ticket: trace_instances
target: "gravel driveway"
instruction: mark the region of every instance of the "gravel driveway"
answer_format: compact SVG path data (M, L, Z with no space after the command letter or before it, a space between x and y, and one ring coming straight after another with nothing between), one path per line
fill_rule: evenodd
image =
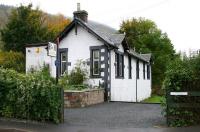
M67 124L71 126L83 126L100 127L119 128L117 127L123 128L121 127L130 128L146 128L165 125L165 119L161 114L161 108L159 104L147 104L129 103L113 102L109 102L111 103L106 103L95 105L89 107L83 108L77 108L65 109L65 124Z

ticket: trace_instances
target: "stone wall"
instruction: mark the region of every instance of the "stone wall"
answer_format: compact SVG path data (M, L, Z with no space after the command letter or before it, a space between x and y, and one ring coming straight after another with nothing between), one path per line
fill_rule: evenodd
M64 91L64 107L67 108L68 108L85 107L91 105L100 103L104 102L104 89L91 89L93 90L89 89L91 90L75 91Z

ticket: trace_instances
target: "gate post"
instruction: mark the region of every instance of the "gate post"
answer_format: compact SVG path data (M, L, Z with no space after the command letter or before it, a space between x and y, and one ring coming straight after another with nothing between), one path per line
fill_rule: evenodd
M60 89L61 99L61 105L60 112L61 118L60 119L61 123L64 123L64 92L63 88Z

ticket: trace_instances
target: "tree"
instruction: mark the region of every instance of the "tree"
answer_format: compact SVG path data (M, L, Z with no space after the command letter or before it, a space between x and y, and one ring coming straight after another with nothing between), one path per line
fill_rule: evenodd
M18 72L23 72L21 73L25 72L25 58L23 53L10 51L11 52L8 52L0 51L0 67L12 69Z
M72 21L61 14L55 15L48 15L47 13L46 20L46 24L48 28L49 32L51 32L53 36L51 37L54 38L63 30L64 30L64 28Z
M10 50L17 51L25 53L25 44L29 43L33 43L42 42L46 41L50 39L49 36L51 36L48 30L47 26L44 26L44 19L42 11L41 12L38 8L36 9L32 9L32 5L30 4L27 6L25 6L21 5L20 7L13 9L13 10L9 18L8 22L5 27L1 30L2 39L5 44L4 47L5 50L10 51Z
M135 49L137 52L142 53L152 53L153 59L152 69L153 87L158 87L160 88L162 83L164 79L164 74L166 70L167 65L171 59L175 56L175 52L172 44L166 33L161 33L163 32L159 29L158 29L156 25L153 21L142 18L136 19L134 18L130 20L123 21L120 27L120 32L124 33L125 32L127 37L127 41L131 48Z

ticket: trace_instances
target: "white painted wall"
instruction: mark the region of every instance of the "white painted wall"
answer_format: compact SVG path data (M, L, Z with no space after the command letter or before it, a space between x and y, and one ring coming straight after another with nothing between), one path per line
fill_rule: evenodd
M77 31L78 31L76 36L75 31L75 29L69 32L67 36L60 42L59 48L68 48L68 61L71 62L71 66L68 66L69 73L72 69L73 69L78 60L81 60L85 61L90 60L90 46L99 46L104 45L104 44L91 34L84 29L82 27L78 26ZM128 79L128 57L126 54L124 57L124 66L125 64L124 73L124 78L122 79L115 78L115 65L114 67L115 59L115 54L114 50L111 50L110 53L111 62L110 67L111 65L110 73L111 71L111 77L108 79L111 80L111 101L119 101L132 102L136 102L136 59L132 57L132 79ZM28 72L30 68L38 69L42 67L44 63L49 64L50 66L51 75L54 77L56 76L55 57L51 57L47 56L47 53L46 46L41 46L39 47L27 47L26 50L26 72ZM149 97L151 93L151 76L149 81L148 79L147 81L147 75L145 72L146 76L145 81L143 78L143 63L144 62L140 61L140 79L137 80L137 101L140 101L144 99ZM88 79L87 83L93 86L97 86L99 85L99 81L102 82L104 81L100 78L96 79L92 78ZM123 48L121 44L119 47L119 51L123 52ZM36 48L40 48L40 52L36 54ZM90 66L87 66L88 72L90 72ZM101 61L105 60L101 57ZM102 76L104 75L101 72Z
M111 54L111 101L119 101L132 102L136 102L136 76L135 71L136 67L136 63L135 59L132 58L132 79L129 79L128 76L128 58L125 54L124 59L124 66L125 64L124 73L124 79L116 78L115 77L115 64L114 66L115 60L115 53L112 49Z
M143 63L141 60L139 63L139 70L140 68L139 73L140 75L138 80L137 78L137 92L138 90L137 95L137 100L140 101L141 101L151 96L151 75L149 80L148 78L147 80L147 64L145 64L145 78L144 80L143 73Z
M55 60L57 58L53 57L47 56L47 50L45 48L48 46L40 46L38 47L26 47L26 73L32 68L36 70L38 70L42 68L44 64L48 64L50 68L51 75L54 77L56 77L56 73ZM39 51L38 53L36 52L38 49L39 47Z
M71 66L68 66L68 71L70 72L74 67L78 60L80 60L85 61L90 60L90 46L98 46L105 45L95 37L80 26L78 26L77 29L77 36L75 33L75 29L72 29L68 34L60 43L59 48L68 48L68 62L71 62ZM94 79L91 78L86 82L93 86L99 86L99 81L102 82L102 78ZM90 72L90 66L87 66L88 72ZM102 60L105 58L101 58Z
M115 78L115 65L114 67L115 59L115 53L112 49L111 54L111 101L117 101L132 102L136 102L136 64L137 60L136 59L132 57L132 63L131 61L132 67L132 79L129 79L128 73L128 57L126 54L124 57L124 66L125 64L124 73L124 77L123 79L117 78ZM141 101L146 98L150 97L151 93L151 80L147 80L147 73L145 73L146 77L146 79L143 79L143 62L140 61L140 79L137 80L137 100L138 102Z

